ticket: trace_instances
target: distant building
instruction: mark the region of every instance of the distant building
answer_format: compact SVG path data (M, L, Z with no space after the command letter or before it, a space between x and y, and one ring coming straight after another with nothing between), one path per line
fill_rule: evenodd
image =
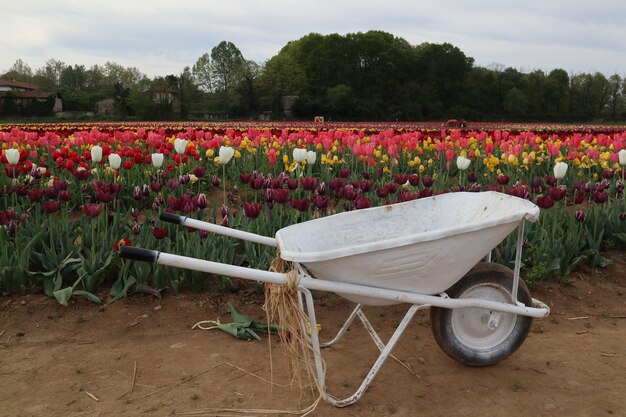
M299 97L296 95L284 95L286 96L282 96L281 101L283 112L285 116L290 118L293 116L292 109L295 103L298 99Z
M44 104L50 100L53 101L53 105L52 112L56 113L62 111L62 98L56 93L40 91L37 85L28 83L0 79L0 114L4 110L10 107L19 113L32 106L34 102Z
M115 113L115 100L112 98L107 98L99 100L95 104L95 114L101 116L113 116Z

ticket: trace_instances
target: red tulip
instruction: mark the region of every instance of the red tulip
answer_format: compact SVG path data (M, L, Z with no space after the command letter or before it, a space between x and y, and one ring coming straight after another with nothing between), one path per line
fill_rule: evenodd
M165 228L158 228L158 227L153 230L153 235L156 239L160 240L165 238L168 234L168 230Z

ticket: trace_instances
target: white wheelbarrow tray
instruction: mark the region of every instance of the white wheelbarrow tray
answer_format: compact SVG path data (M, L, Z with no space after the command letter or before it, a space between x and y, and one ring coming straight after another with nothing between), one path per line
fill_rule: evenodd
M495 192L472 193L457 192L402 203L337 214L289 226L278 231L274 239L164 212L160 219L191 227L280 248L280 258L292 262L298 273L300 294L304 296L311 329L316 329L316 319L311 290L332 291L356 303L356 307L335 338L324 344L319 343L317 332L312 332L310 339L314 351L319 387L324 399L336 406L344 406L356 402L365 391L418 309L431 307L434 337L446 353L455 359L467 364L481 366L494 364L512 354L524 341L533 317L546 317L550 309L538 300L532 299L519 277L524 221L537 221L540 208L526 200ZM360 319L382 353L356 392L348 398L338 400L326 392L320 349L338 341L356 317ZM242 267L133 247L122 247L122 257L235 277L286 285L287 279L285 274ZM386 345L378 336L361 310L361 305L386 305L400 303L412 305ZM496 264L476 265L517 227L518 233L515 268L513 272ZM449 298L447 290L458 294L458 298Z

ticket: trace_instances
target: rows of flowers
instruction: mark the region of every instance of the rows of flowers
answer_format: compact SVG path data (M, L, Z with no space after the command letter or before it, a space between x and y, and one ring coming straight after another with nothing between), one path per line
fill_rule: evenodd
M111 301L136 290L159 297L164 289L176 291L182 286L199 292L213 281L226 290L233 283L227 278L127 261L118 257L119 246L130 244L229 263L242 263L265 269L275 255L269 248L199 231L179 228L158 221L159 212L169 211L260 234L273 235L281 227L328 214L411 200L446 192L495 190L533 201L543 209L540 221L527 227L524 257L525 278L530 282L553 275L565 280L575 266L582 262L604 267L611 262L600 254L608 246L626 246L626 222L623 168L626 164L626 129L613 127L555 126L509 126L501 130L478 124L465 131L442 129L440 123L423 125L371 124L366 125L324 124L166 124L112 124L0 125L0 290L3 294L41 290L65 305L72 296L82 296L101 303L103 284L111 291L105 297ZM495 250L495 259L507 265L513 260L513 235Z

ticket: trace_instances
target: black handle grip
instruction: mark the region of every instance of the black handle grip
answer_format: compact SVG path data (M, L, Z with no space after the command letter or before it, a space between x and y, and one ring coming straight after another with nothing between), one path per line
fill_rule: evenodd
M129 246L122 246L120 249L120 255L124 258L135 260L148 262L152 263L156 263L158 256L158 251L147 249Z
M160 219L164 221L176 224L183 224L183 223L186 218L186 217L178 215L178 214L166 212L162 212L160 215Z

